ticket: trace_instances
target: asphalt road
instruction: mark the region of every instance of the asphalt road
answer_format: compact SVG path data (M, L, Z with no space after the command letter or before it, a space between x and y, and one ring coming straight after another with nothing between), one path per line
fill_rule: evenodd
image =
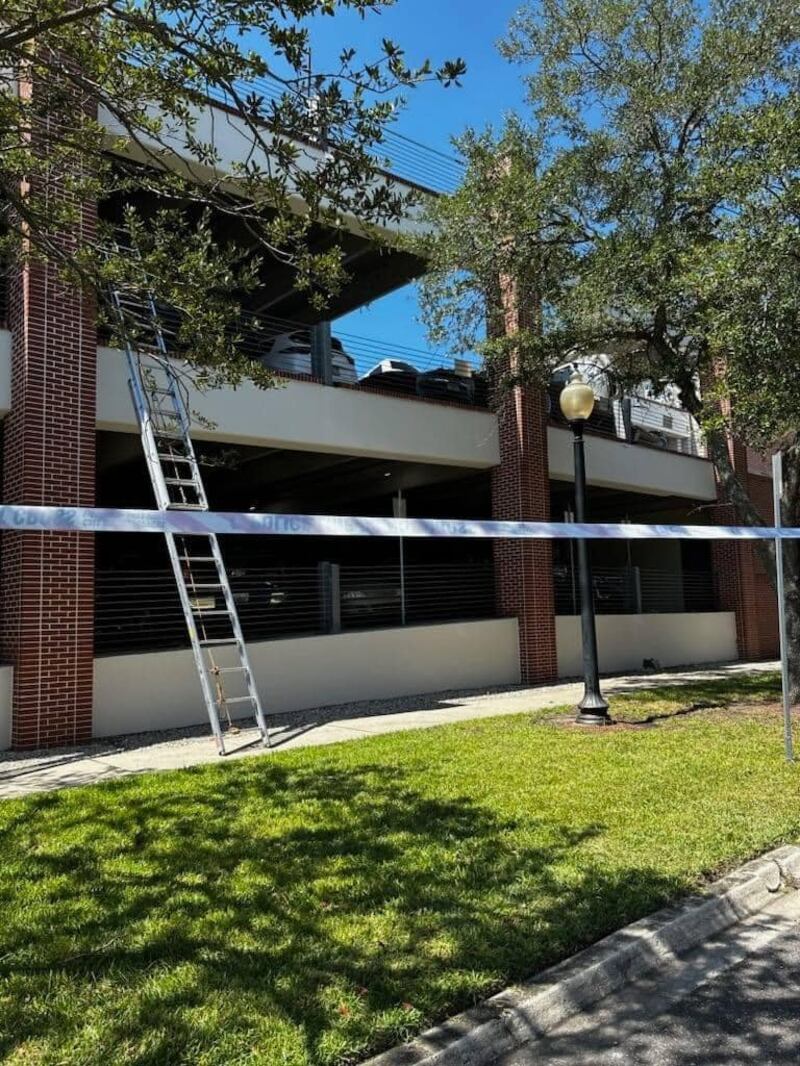
M767 911L735 927L647 981L642 981L598 1004L596 1009L569 1021L547 1037L498 1061L498 1066L712 1066L756 1063L760 1066L800 1066L800 891L778 899Z

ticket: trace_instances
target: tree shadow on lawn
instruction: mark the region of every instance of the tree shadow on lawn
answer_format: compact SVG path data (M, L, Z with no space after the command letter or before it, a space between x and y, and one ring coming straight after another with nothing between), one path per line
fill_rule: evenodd
M728 673L720 670L718 678L697 679L690 675L673 677L668 682L645 675L615 680L611 692L612 701L621 698L627 703L634 704L641 694L651 700L680 700L687 703L705 701L750 702L761 699L773 700L781 695L780 675L774 672Z
M686 887L649 869L602 867L586 845L603 832L602 825L561 826L540 818L504 819L466 797L442 799L426 793L423 777L380 763L342 768L320 759L317 766L288 766L262 760L71 791L0 806L0 905L4 917L0 934L0 1056L20 1052L20 1061L124 1062L142 1064L257 1062L289 1063L351 1061L392 1043L579 948L653 908Z

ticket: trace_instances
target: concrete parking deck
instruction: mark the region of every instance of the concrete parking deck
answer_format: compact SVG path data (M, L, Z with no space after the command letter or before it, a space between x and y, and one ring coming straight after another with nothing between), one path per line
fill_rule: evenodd
M273 751L345 741L381 734L573 704L580 698L583 686L575 681L547 686L464 693L443 693L328 707L276 718L273 734ZM75 748L33 753L0 753L0 799L22 796L37 792L96 783L133 774L181 768L220 760L207 727L189 730L139 734L105 740ZM604 691L609 695L667 684L673 685L733 677L739 674L778 669L777 662L724 664L700 669L694 668L621 676L603 680ZM227 737L231 758L264 754L255 729L247 728Z

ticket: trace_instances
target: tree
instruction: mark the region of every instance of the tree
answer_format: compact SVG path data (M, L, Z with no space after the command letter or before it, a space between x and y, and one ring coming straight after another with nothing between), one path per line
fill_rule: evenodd
M235 324L237 301L272 260L291 264L312 302L321 307L346 279L341 242L334 238L323 251L313 249L309 234L322 224L335 231L347 214L366 227L380 227L399 218L408 207L408 196L380 173L381 141L397 109L396 91L431 78L450 86L465 70L462 61L408 66L402 49L385 39L378 59L359 64L352 49L344 49L335 70L311 70L307 19L349 9L365 16L391 4L393 0L88 0L6 0L0 22L0 219L6 256L34 255L56 263L71 279L104 295L110 281L133 285L145 275L160 301L181 311L181 344L190 365L206 383L237 382L254 367L238 350ZM80 201L100 196L128 201L124 214L73 255L58 237L77 220ZM201 122L210 100L221 102L240 124L249 148L243 158L227 166ZM138 259L109 248L119 226L137 249ZM238 239L225 240L225 230L235 231Z
M731 461L727 436L732 433L760 450L772 449L800 426L800 399L795 386L800 349L800 108L798 101L800 4L791 0L542 0L517 14L500 50L525 67L532 117L525 133L519 119L499 137L468 135L464 142L469 164L464 190L431 208L439 230L427 248L433 268L423 296L430 324L463 348L477 343L491 358L518 342L521 372L542 384L569 352L609 352L621 387L649 380L658 387L678 386L684 406L700 421L719 480L743 524L764 523ZM479 337L473 301L487 298L487 273L523 271L532 267L527 289L540 306L537 329L517 338ZM788 551L789 611L795 646L793 688L800 698L800 556L795 545ZM798 486L800 451L793 443L786 454L787 485ZM800 525L800 501L793 488L786 493L787 518ZM775 575L772 543L761 541L757 550L768 574ZM507 174L498 203L488 175L503 172Z

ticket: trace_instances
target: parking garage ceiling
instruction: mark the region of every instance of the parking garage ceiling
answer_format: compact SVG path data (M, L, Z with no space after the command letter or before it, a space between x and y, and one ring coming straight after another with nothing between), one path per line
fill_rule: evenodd
M424 271L424 261L408 252L382 245L374 238L357 234L345 229L318 225L311 228L307 236L309 250L315 253L324 253L336 245L342 247L348 279L341 292L332 296L325 312L325 318L335 319L391 292L420 276ZM311 308L308 292L298 288L295 268L272 257L265 255L261 270L261 283L251 294L242 294L242 306L248 311L262 315L305 324L312 324L321 320L320 312ZM140 213L147 217L148 212L157 210L158 202L149 192L128 192L124 198L107 198L100 206L101 218L113 224L122 225L124 202L133 202ZM219 220L217 237L221 245L234 245L245 249L253 243L244 226L229 218ZM190 214L193 207L187 203L186 210Z
M481 517L488 512L489 472L441 465L399 462L338 454L221 444L216 442L195 441L212 507L224 510L247 510L281 513L338 513L391 514L391 498L401 491L416 502L415 513L433 516ZM105 431L98 433L98 502L105 506L152 507L152 496L138 436Z

